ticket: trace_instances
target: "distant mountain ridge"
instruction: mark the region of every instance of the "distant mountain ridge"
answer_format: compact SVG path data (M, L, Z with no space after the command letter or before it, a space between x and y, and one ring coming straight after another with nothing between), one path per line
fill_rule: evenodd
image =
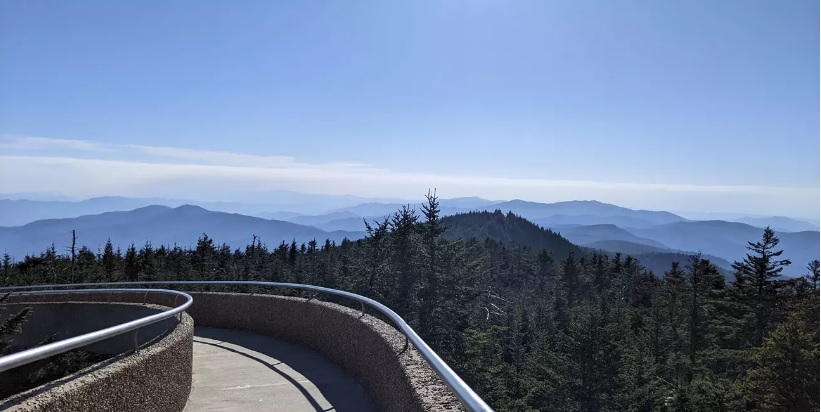
M614 225L621 227L649 227L659 224L643 218L632 216L625 216L621 215L617 216L607 215L603 216L593 215L553 215L548 217L534 219L534 222L546 227L555 228L567 227L569 225L579 226L586 225L601 225L605 224Z
M732 219L731 221L745 223L752 226L763 228L768 226L775 230L789 232L812 231L819 231L819 225L812 222L801 220L780 216L773 216L771 217L744 217L736 219Z
M153 205L176 207L188 204L202 207L210 210L231 213L238 213L255 216L280 212L303 214L320 214L334 208L357 205L370 199L356 196L313 194L285 191L272 191L268 192L251 193L231 201L196 201L188 199L152 198L136 198L116 196L95 197L79 201L63 200L30 200L20 199L16 196L12 199L4 199L0 194L0 226L17 226L38 220L60 218L69 218L114 211L128 211L138 208ZM270 218L274 216L260 216Z
M184 246L196 245L197 239L205 233L219 243L225 243L233 247L243 247L250 244L255 234L262 242L274 247L282 241L306 242L315 238L321 242L327 238L338 242L345 238L357 239L363 236L363 232L332 231L328 232L313 227L282 221L270 220L238 214L210 211L197 206L185 205L175 208L154 205L123 212L110 212L73 218L40 220L21 226L0 228L0 249L20 259L27 253L40 253L53 244L61 251L71 242L71 230L76 230L79 246L86 246L95 251L103 247L109 238L117 246L124 248L132 243L140 245L150 242L153 246L178 244Z
M746 255L747 242L760 240L763 229L738 222L712 221L689 221L656 226L648 228L633 228L627 229L633 234L660 242L672 249L677 250L700 251L720 257L728 261L740 260ZM777 247L785 251L781 257L792 261L802 268L811 260L819 258L819 232L815 231L793 232L781 232L775 231L781 242Z
M388 203L375 201L362 203L368 199L350 196L317 195L280 191L266 196L260 195L238 201L196 201L185 199L153 198L135 198L115 196L96 197L79 201L65 200L46 200L4 199L0 194L0 227L17 226L43 219L69 218L115 211L127 211L147 206L156 205L176 207L188 204L202 207L210 210L231 213L238 213L270 219L284 220L304 216L318 216L371 205L378 212L353 214L364 217L391 214L403 205L410 204L418 209L419 202L401 202L395 201ZM471 197L464 198L443 199L442 204L449 205L446 210L450 214L493 203L493 201Z
M754 224L773 223L799 228L813 223L782 217L737 218L750 223L719 220L690 220L673 213L658 211L635 210L596 201L572 201L552 203L542 203L517 200L499 202L473 197L440 200L442 217L475 212L514 214L530 222L559 234L573 243L582 247L622 253L627 250L636 255L658 253L673 254L702 252L716 259L718 263L743 259L747 242L759 239L763 230ZM296 211L265 210L265 205L245 205L233 202L219 202L205 208L210 213L237 213L248 218L257 217L256 227L268 227L272 221L295 224L289 227L295 232L283 231L287 235L297 239L305 239L310 232L319 237L334 237L325 234L341 233L356 236L364 231L364 221L380 220L395 213L404 203L380 202L373 201L339 208L329 212L312 213L310 208ZM0 200L0 222L23 221L45 214L74 214L87 210L94 211L84 215L97 215L109 212L106 208L129 211L148 206L143 204L158 199L136 199L116 197L102 197L79 202L49 201ZM800 267L819 256L819 231L783 231L773 226L781 239L785 257ZM0 228L0 247L11 249L25 246L31 240L21 233L38 229L36 225L26 229ZM240 234L227 231L224 238L215 240L246 245L248 240L239 241ZM61 233L55 233L52 237L58 243L69 236L63 228ZM419 215L420 202L407 202L416 210ZM114 228L126 232L125 227L134 222L121 222L124 227ZM159 199L176 207L175 200ZM190 231L183 234L185 239L194 235ZM26 250L30 252L40 251L40 247ZM252 230L245 223L244 233Z
M669 247L662 243L654 240L637 236L627 230L612 224L596 224L594 225L586 225L569 228L559 232L565 237L574 243L585 246L591 243L599 242L603 239L610 241L622 241L645 245L661 249L669 249Z
M505 211L511 211L530 220L536 221L558 216L621 216L629 218L644 220L654 224L672 223L687 220L682 217L669 212L659 211L635 210L593 200L579 200L550 203L531 202L517 199L489 205L488 207Z
M4 199L0 196L0 226L16 226L42 219L71 217L115 211L126 211L150 205L160 205L176 207L186 204L196 205L209 210L250 215L269 219L290 220L300 216L313 216L332 215L338 212L346 212L353 215L347 217L365 217L389 215L404 205L409 204L418 210L421 202L384 202L349 196L322 195L283 191L262 193L232 201L196 201L181 199L153 198L135 198L115 196L96 197L80 201L48 200ZM462 197L450 199L440 199L442 214L447 215L472 211L511 211L536 223L548 227L575 224L579 225L614 224L623 228L643 227L690 220L673 213L662 211L636 210L592 200L579 200L550 203L532 202L518 199L507 201L494 201L476 197ZM818 230L818 223L778 216L765 217L742 217L723 220L740 222L762 228L768 225L780 231L795 231ZM340 207L328 206L334 202L348 204ZM340 218L325 218L325 222ZM315 202L307 207L306 202Z

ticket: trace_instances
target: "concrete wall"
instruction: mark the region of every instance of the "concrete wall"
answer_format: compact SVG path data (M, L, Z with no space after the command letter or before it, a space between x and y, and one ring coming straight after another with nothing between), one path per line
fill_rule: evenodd
M191 293L195 302L188 311L198 325L241 330L269 336L310 348L342 367L362 385L380 410L399 411L461 410L459 402L411 344L409 350L403 350L405 341L404 335L380 320L343 306L325 302L280 296L221 293Z
M241 330L269 336L312 349L343 368L360 383L380 410L391 411L437 411L462 410L460 403L412 345L404 351L405 337L393 327L378 319L343 306L315 300L279 296L224 293L190 293L194 298L194 303L188 312L198 325ZM158 344L152 345L126 364L118 362L106 367L113 375L104 377L93 377L87 385L88 390L72 389L70 397L54 392L48 397L44 407L30 408L37 411L55 410L124 411L134 410L159 411L181 410L190 391L191 377L191 320L186 316L184 322ZM169 295L136 293L120 294L99 293L88 295L43 295L26 297L26 301L57 301L77 300L103 302L134 302L176 307L182 301ZM141 404L126 405L126 399L139 399L147 402L157 396L157 405ZM114 392L119 385L132 388L127 391ZM96 393L95 402L88 403L91 393ZM23 297L11 297L12 302ZM5 404L0 403L0 411Z
M45 411L181 411L186 404L191 388L193 352L193 319L184 313L179 322L174 319L158 323L141 330L138 335L141 343L155 342L133 353L134 335L130 333L89 346L85 349L109 353L129 352L88 368L75 374L1 401L0 410ZM110 303L61 303L68 301L137 301L151 300L171 304L165 296L136 294L130 296L102 294L78 295L49 295L12 297L9 302L35 301L31 319L23 328L29 332L21 337L21 341L34 340L52 330L61 332L63 338L102 328L155 313L165 308L153 305ZM50 304L42 302L62 302Z
M113 326L161 312L168 308L157 305L126 304L62 302L58 303L18 303L6 305L5 309L0 312L0 320L29 306L30 312L21 334L15 335L13 344L17 346L35 346L51 336L56 340L65 339ZM104 354L115 355L133 350L135 345L135 332L130 332L83 347L87 351ZM137 345L142 346L162 335L175 326L177 319L169 319L168 321L158 322L140 329L136 333Z

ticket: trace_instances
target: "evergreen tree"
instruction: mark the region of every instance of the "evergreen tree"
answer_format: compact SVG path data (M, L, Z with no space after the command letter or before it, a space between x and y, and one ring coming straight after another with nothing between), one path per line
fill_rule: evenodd
M391 249L388 245L389 241L390 223L387 217L380 222L376 222L372 225L366 221L366 236L362 242L363 246L362 255L363 255L362 272L364 276L356 285L368 296L379 299L385 296L380 280L384 280L388 271L388 265L394 262L391 258Z
M802 320L792 317L769 334L761 347L753 349L754 366L749 372L745 387L745 408L749 410L794 412L819 411L819 341L810 331L810 325L805 325ZM817 330L817 323L813 328Z
M139 265L137 257L137 252L133 243L127 249L124 261L124 272L125 276L128 281L134 282L138 280L139 269Z
M296 260L298 255L298 251L297 244L295 240L293 240L290 245L288 252L288 263L292 266L296 264Z
M11 278L12 269L13 265L11 256L7 253L4 253L2 262L3 282L2 286L6 286L10 284Z
M101 258L103 269L107 279L116 279L114 274L117 266L119 262L118 256L114 254L113 246L110 237L105 244L103 254Z
M573 310L567 333L572 349L572 358L576 366L576 374L578 381L575 391L582 411L614 411L621 410L616 403L615 398L623 389L624 383L621 378L621 371L624 367L623 360L624 356L623 349L630 345L624 340L629 337L628 328L625 324L627 310L620 304L607 310L600 305L581 305Z
M819 278L821 275L821 262L817 259L810 262L807 267L808 273L806 276L807 281L811 286L811 290L818 292L819 288Z
M397 310L407 313L417 312L416 308L417 304L415 287L417 283L418 253L417 225L418 217L414 209L408 206L404 206L392 216L390 224L393 253L391 254L396 272L395 278L396 282L391 291L396 300Z
M709 345L706 340L707 334L708 314L712 311L714 304L714 291L718 283L723 284L724 280L714 265L699 254L691 256L689 263L686 267L685 277L688 283L689 295L687 306L687 332L688 336L687 345L687 352L689 363L686 380L688 384L693 380L695 370L700 367L698 358L699 352Z
M575 258L575 254L571 253L561 263L562 270L561 271L560 289L562 292L557 294L555 304L559 327L564 330L566 330L570 321L570 314L575 305L577 296L580 288L580 282L579 269Z
M156 263L155 260L155 252L150 242L147 242L140 250L137 257L138 259L139 271L142 275L142 279L147 280L155 280Z
M424 336L429 334L432 328L434 311L438 304L439 283L440 237L445 231L439 215L440 211L438 199L435 192L426 194L427 204L423 204L422 210L425 221L418 226L421 235L425 261L425 284L421 296L419 321L420 333Z
M665 319L658 323L665 326L660 333L661 343L666 349L663 355L666 359L664 361L666 372L662 377L679 389L687 384L689 367L687 362L686 349L686 326L689 319L687 315L689 306L687 300L689 293L687 289L687 281L685 273L681 270L679 262L672 262L670 270L664 273L663 289L660 294L657 304L665 312Z
M791 262L785 259L778 259L782 254L784 250L775 250L780 241L772 229L766 227L760 241L754 243L749 241L747 249L753 253L748 253L743 261L732 263L735 271L735 280L734 284L743 298L747 300L749 306L753 308L751 325L750 342L754 347L760 345L763 337L771 325L773 313L779 309L778 294L778 288L779 284L776 279Z

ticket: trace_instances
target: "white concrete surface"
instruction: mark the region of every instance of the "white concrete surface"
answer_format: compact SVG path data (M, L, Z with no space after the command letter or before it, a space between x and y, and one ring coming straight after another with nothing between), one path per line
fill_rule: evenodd
M204 411L330 411L343 412L347 411L366 412L376 410L364 390L339 367L312 351L268 337L246 332L216 328L196 327L194 341L194 357L192 390L185 412Z

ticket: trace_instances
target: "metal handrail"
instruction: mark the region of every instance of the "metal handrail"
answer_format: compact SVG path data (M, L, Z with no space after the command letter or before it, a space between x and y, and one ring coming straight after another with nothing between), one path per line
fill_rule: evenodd
M138 329L169 318L186 310L193 303L193 298L186 293L178 291L161 289L141 288L143 289L92 289L70 290L56 290L12 292L11 296L18 295L55 294L70 293L97 293L101 292L120 293L166 293L184 297L186 301L180 306L155 314L107 328L66 339L0 357L0 373L5 371L55 355L75 349Z
M432 350L402 318L388 307L370 298L349 292L318 286L290 283L251 281L147 281L145 282L109 282L22 286L1 288L0 290L20 290L46 288L62 288L96 286L160 285L236 285L259 286L300 289L340 296L368 305L389 318L418 350L421 355L452 391L464 407L471 411L493 411L490 407Z

